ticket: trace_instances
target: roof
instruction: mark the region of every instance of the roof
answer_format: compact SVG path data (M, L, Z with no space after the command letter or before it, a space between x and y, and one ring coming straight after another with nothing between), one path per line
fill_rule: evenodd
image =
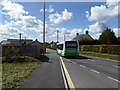
M20 41L20 39L7 39L7 41ZM31 39L21 39L21 41L34 41Z
M80 40L84 39L88 39L93 40L93 38L88 34L81 34L77 36L72 39L72 41Z
M33 43L27 44L30 45L41 45L42 43L36 40L36 41L31 42Z
M11 45L15 46L20 45L20 40L18 39L9 39L1 41L1 44L4 45ZM36 39L36 41L34 41L31 39L21 39L21 44L28 45L33 45L38 46L42 44Z

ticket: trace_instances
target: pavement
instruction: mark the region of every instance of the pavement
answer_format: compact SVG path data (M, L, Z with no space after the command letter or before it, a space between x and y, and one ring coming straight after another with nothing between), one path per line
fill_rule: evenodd
M66 87L64 85L64 81L63 79L61 70L60 65L60 61L58 56L56 52L54 51L50 51L52 52L47 52L47 53L49 56L49 60L45 62L44 62L30 75L19 88L62 88Z
M120 75L118 71L120 68L119 64L120 64L118 61L114 61L106 59L93 57L82 55L81 55L77 57L61 57L62 60L65 65L66 69L67 70L71 80L74 85L75 88L79 88L81 90L102 90L120 90L117 88L120 88L119 83L120 85L120 77L119 79ZM60 62L60 56L58 56L55 50L49 50L48 48L47 53L49 56L49 60L46 62L44 62L30 75L19 88L65 88L65 85L64 76L61 69ZM67 82L70 80L66 80Z

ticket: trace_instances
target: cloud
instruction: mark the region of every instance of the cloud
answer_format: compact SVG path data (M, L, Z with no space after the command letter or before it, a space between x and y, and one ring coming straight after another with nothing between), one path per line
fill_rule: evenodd
M5 15L9 16L10 18L9 20L11 21L7 22L6 20L4 24L0 24L0 30L1 28L0 37L2 41L2 39L15 38L19 38L19 33L22 33L22 37L33 38L34 40L34 35L32 34L28 34L32 32L31 31L35 33L36 33L36 37L38 38L42 38L40 37L43 36L43 22L35 17L35 16L28 15L28 12L23 9L25 8L21 5L16 3L14 3L10 1L5 0L5 1L0 4L3 6L2 10L2 14ZM49 37L54 33L54 29L53 28L49 28L47 24L46 25L46 32L45 32L48 37ZM50 8L50 12L54 11L53 10L51 5Z
M94 39L99 39L99 38L102 33L97 33L92 36L90 36Z
M116 28L115 28L113 29L112 29L115 34L116 37L120 37L120 29ZM99 38L102 33L94 33L94 36L93 34L92 38L96 39L100 39Z
M28 14L28 12L24 10L24 7L22 5L18 4L12 2L7 0L3 0L1 3L1 4L3 7L1 12L2 14L10 16L10 20L11 19L19 20L17 19L22 18L23 14Z
M72 29L71 32L71 37L75 37L76 36L76 32L77 33L81 34L82 33L82 29Z
M98 22L92 25L89 25L89 27L88 31L92 32L93 33L101 33L103 30L100 24Z
M50 4L49 9L45 9L46 12L50 12L50 13L54 11L53 7L52 9L52 4L51 6ZM44 12L44 9L40 9L40 12Z
M73 14L72 13L67 11L67 9L63 9L65 10L61 13L63 14L60 14L57 12L53 14L49 14L50 23L51 22L55 24L58 24L62 22L63 21L71 19L71 18Z
M43 25L42 21L41 21L37 19L35 18L37 17L32 16L28 15L30 16L23 16L22 21L22 26L23 24L22 29L25 30L32 30L37 31L43 27Z
M22 36L25 36L26 34L18 29L18 28L11 26L13 24L9 23L4 24L6 25L1 24L0 27L0 40L4 39L13 38L19 38L19 33L22 33Z
M114 32L116 37L120 37L120 28L114 28L113 31Z
M108 7L115 6L117 5L120 0L106 0L106 4Z
M53 38L57 38L57 29L59 32L59 41L64 41L64 36L65 34L66 40L72 40L72 38L76 37L76 33L82 33L82 29L75 29L69 30L65 28L56 28L54 31L54 32L51 37Z
M114 3L109 1L110 0L107 0L106 5L97 6L91 7L91 12L90 10L91 14L90 16L88 11L86 11L86 17L87 17L89 21L94 21L102 23L104 23L111 19L119 14L120 14L120 10L118 13L118 6L119 6L117 2L116 1L117 1L119 0L115 0L115 1Z
M88 19L89 15L89 11L86 11L86 16Z

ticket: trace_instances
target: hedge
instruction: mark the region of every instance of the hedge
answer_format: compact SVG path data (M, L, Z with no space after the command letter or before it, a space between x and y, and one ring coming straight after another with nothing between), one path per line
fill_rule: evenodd
M120 55L120 45L80 45L79 50L82 51L89 51L102 53L115 54Z
M51 49L56 50L56 45L53 45L52 47L51 45Z
M10 57L9 59L5 57L2 58L2 63L18 63L19 61L19 63L32 62L37 62L41 61L32 57L26 56L12 56L14 57Z

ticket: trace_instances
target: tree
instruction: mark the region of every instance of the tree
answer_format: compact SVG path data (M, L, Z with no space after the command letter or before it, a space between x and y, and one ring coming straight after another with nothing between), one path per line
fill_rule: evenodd
M101 44L99 40L95 39L96 40L85 39L81 39L83 40L79 40L79 45L97 45Z
M117 39L113 31L107 27L106 30L105 29L101 35L100 34L99 41L103 44L116 44L117 43Z
M118 37L117 40L117 44L120 45L120 37Z

